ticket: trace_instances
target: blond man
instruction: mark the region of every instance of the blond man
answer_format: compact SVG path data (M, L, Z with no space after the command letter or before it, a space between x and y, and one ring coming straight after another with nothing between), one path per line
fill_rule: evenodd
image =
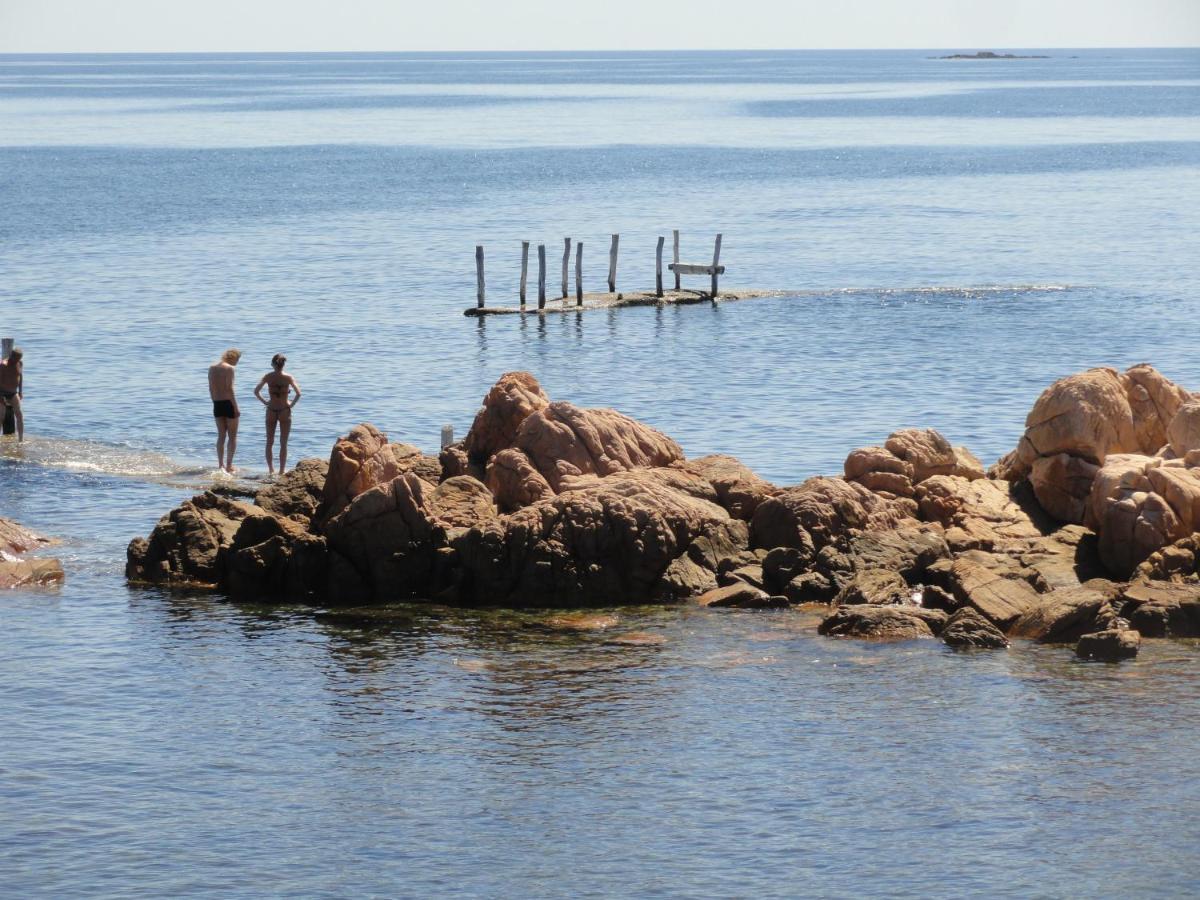
M220 360L209 368L208 375L210 394L213 404L213 415L217 430L216 448L219 468L233 474L233 458L235 453L240 412L236 398L234 387L235 368L241 356L240 350L232 347L223 353Z

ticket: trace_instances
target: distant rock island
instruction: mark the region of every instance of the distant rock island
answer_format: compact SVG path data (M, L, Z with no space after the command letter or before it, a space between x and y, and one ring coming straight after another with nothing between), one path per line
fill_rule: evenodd
M1046 59L1051 57L1044 55L1019 55L1008 53L1004 54L1000 54L990 51L982 51L971 54L955 54L937 57L930 57L930 59L953 60L962 60L969 59L978 60L1001 59Z

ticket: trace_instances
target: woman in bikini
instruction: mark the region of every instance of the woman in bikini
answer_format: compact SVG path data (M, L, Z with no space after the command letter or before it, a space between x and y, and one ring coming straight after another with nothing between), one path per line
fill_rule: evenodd
M273 447L277 423L280 430L279 474L283 475L286 470L287 445L291 424L291 410L301 397L301 391L294 377L282 370L287 360L283 354L276 354L272 359L272 370L263 376L254 391L255 396L266 406L266 448L265 452L269 473L274 475ZM261 392L264 387L268 388L269 400L264 398ZM290 391L294 391L295 396L289 399Z

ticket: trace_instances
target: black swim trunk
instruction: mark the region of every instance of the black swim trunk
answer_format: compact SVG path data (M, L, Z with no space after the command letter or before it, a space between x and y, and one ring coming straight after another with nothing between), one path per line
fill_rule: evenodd
M238 414L231 400L220 400L218 401L213 401L213 414L214 418L236 418Z

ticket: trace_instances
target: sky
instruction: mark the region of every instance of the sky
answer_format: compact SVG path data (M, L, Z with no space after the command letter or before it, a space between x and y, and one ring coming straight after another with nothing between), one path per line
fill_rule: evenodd
M980 49L1200 46L1200 0L489 0L433 0L419 3L408 0L0 0L0 53L111 52L543 50L927 48Z

